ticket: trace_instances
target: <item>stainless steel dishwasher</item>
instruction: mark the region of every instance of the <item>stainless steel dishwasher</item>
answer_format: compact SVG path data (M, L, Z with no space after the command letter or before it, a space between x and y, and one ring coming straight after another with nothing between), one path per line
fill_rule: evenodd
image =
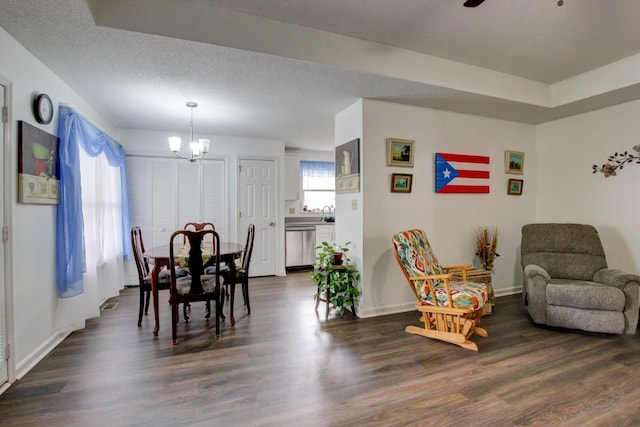
M307 267L313 264L315 257L315 248L316 244L315 239L315 226L292 225L286 227L285 231L286 235L285 248L286 255L285 260L285 265L287 268L300 267Z

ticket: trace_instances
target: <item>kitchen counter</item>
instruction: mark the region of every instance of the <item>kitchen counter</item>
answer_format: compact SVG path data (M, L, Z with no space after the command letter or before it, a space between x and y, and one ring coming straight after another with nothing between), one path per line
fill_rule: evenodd
M293 223L285 223L285 228L294 227L306 226L311 227L315 226L329 224L325 222L295 222Z
M310 227L319 225L334 224L336 223L332 222L323 221L323 217L285 217L285 229L291 227L303 227L305 226Z

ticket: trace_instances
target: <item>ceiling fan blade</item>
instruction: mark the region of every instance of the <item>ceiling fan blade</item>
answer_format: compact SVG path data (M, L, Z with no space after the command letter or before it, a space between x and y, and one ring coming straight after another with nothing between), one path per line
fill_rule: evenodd
M463 5L466 7L476 7L485 1L483 0L466 0Z

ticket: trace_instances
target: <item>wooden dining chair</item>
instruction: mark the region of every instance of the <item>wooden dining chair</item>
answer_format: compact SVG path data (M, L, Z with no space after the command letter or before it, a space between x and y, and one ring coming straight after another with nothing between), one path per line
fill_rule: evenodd
M183 229L185 230L198 231L207 229L211 230L215 230L215 227L213 223L209 222L198 223L194 222L188 222L184 225Z
M220 240L216 230L203 230L198 231L180 230L173 233L170 239L170 267L171 277L170 286L172 313L172 336L173 344L177 344L178 308L180 303L184 304L184 312L185 322L190 321L187 312L187 305L196 301L203 301L207 303L208 313L210 312L210 302L215 301L215 337L218 338L220 333L220 303L221 283L222 279L220 275ZM178 266L176 256L177 251L182 245L178 244L179 239L186 239L189 244L189 252L182 267L189 270L189 276L180 277L176 274ZM204 269L205 263L203 259L202 240L212 238L212 248L207 265L211 264L215 267L210 274L205 274Z
M250 224L248 228L246 242L243 254L241 266L237 267L235 278L231 277L231 270L227 268L220 271L224 279L225 293L230 296L230 303L233 307L235 296L235 284L240 283L242 288L244 304L246 305L248 314L251 314L248 283L250 263L253 249L255 233L255 224ZM221 306L224 306L224 295L223 293ZM230 293L229 291L229 287L231 287Z
M140 293L140 297L138 319L138 327L141 327L143 314L147 315L152 288L151 277L151 272L147 261L143 256L145 249L141 228L138 226L131 227L131 242L137 269L138 275ZM158 276L158 289L168 289L170 284L170 271L165 269L160 272Z
M208 229L211 230L215 230L215 227L213 223L209 222L198 223L194 222L188 222L182 227L186 230L197 231Z
M196 231L205 230L215 230L215 227L213 223L209 222L198 223L194 222L188 222L184 225L183 229L186 230ZM185 236L183 239L183 243L184 245L187 241L186 237ZM185 308L190 308L190 304L186 304ZM209 311L211 307L207 306Z

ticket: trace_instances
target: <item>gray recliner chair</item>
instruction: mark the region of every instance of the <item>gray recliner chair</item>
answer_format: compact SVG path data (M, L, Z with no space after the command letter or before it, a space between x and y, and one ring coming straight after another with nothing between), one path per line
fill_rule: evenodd
M626 274L619 270L608 269L603 248L597 230L591 225L547 223L526 225L522 228L521 251L521 264L524 270L523 300L533 321L538 324L597 332L621 334L634 334L638 323L640 291L640 276L633 274Z

